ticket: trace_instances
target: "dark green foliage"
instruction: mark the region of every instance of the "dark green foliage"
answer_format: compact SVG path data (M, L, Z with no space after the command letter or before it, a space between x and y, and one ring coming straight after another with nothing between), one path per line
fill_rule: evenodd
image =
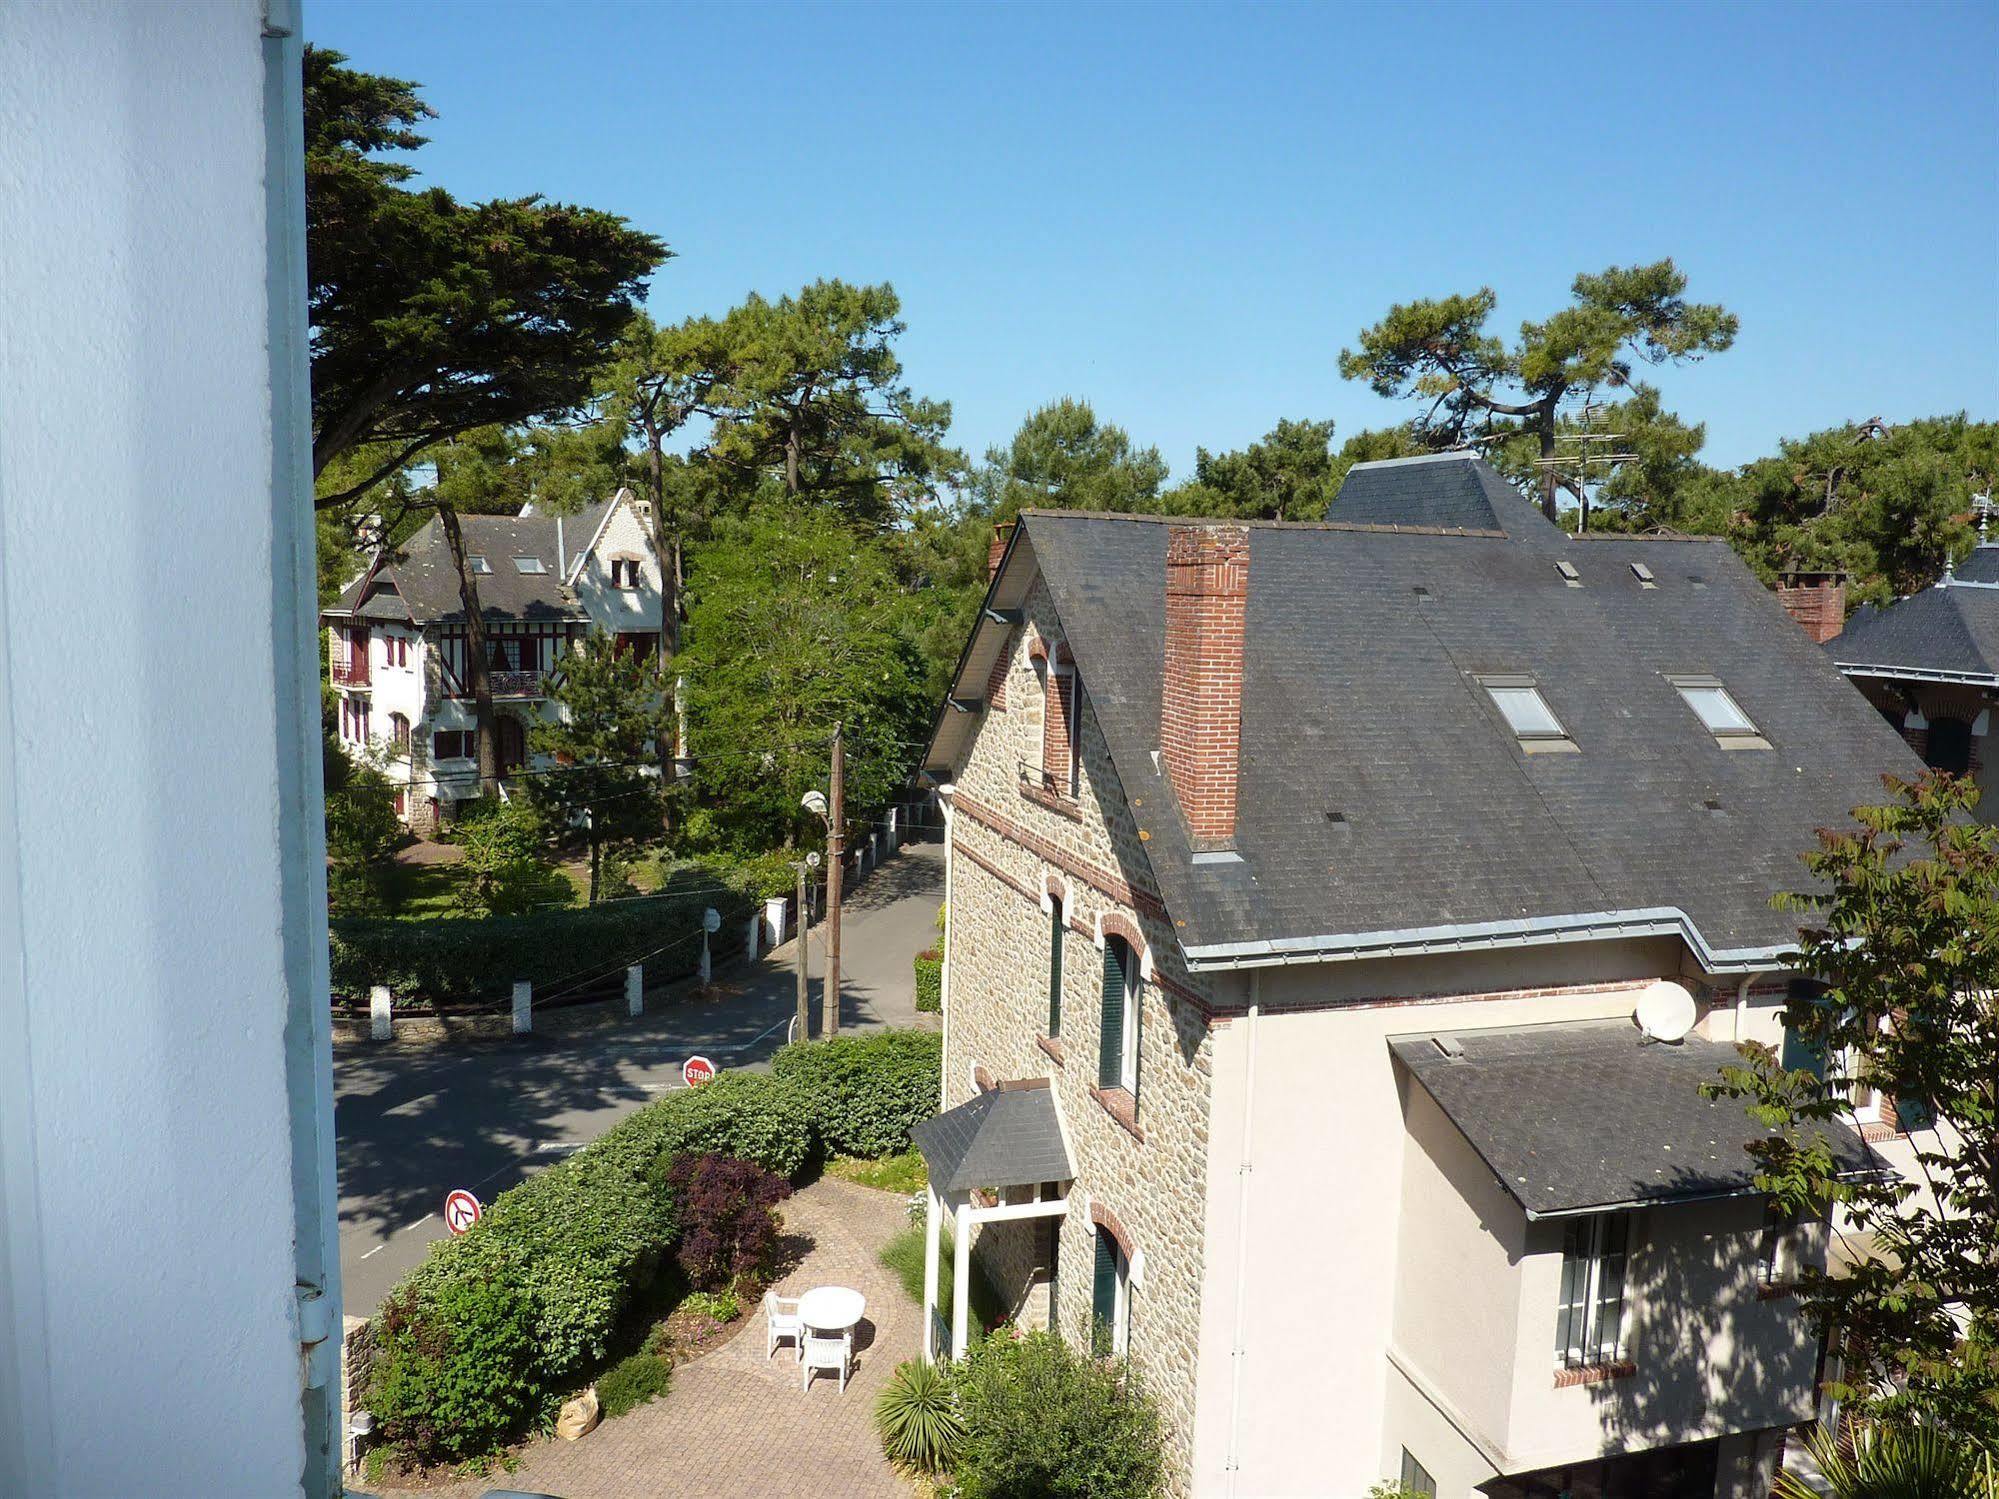
M322 760L328 869L328 910L347 915L383 914L393 907L397 886L390 860L407 835L394 807L395 786L375 765L356 762L347 755L336 734L337 702L331 692L322 692Z
M915 1008L920 1012L936 1012L941 1010L943 961L941 954L933 949L918 953L914 959Z
M877 1399L873 1420L887 1457L898 1466L924 1475L945 1472L953 1465L966 1432L958 1414L956 1394L945 1371L920 1361L907 1361L899 1365Z
M1798 1472L1783 1470L1777 1476L1774 1499L1999 1499L1999 1460L1935 1426L1861 1423L1847 1430L1844 1441L1820 1427L1809 1434L1806 1443L1824 1482L1809 1483Z
M1163 496L1160 507L1171 513L1237 519L1322 520L1336 488L1330 446L1334 422L1282 420L1261 440L1240 451L1215 454L1197 447L1195 479Z
M1932 773L1913 783L1890 779L1897 803L1856 810L1856 829L1821 832L1821 846L1804 856L1818 891L1783 900L1807 921L1792 968L1821 977L1830 989L1794 995L1785 1012L1790 1058L1753 1041L1710 1093L1747 1100L1752 1115L1779 1134L1750 1148L1758 1163L1757 1186L1793 1214L1818 1216L1832 1200L1850 1216L1849 1261L1837 1274L1803 1266L1797 1283L1805 1312L1820 1328L1840 1328L1860 1349L1834 1393L1877 1417L1924 1420L1999 1451L1999 1273L1991 1249L1999 1240L1999 1115L1994 1106L1993 1060L1999 1045L1999 829L1970 819L1981 793L1973 780ZM1944 1211L1925 1210L1900 1175L1840 1181L1822 1135L1825 1122L1844 1118L1860 1084L1917 1106L1928 1122L1909 1136L1920 1172Z
M979 1342L952 1372L966 1434L955 1470L960 1494L970 1499L1145 1499L1163 1490L1165 1469L1161 1419L1135 1372L1123 1361L1098 1361L1076 1351L1056 1335L1036 1331L1020 1337L996 1337Z
M774 1076L744 1072L724 1072L709 1083L668 1100L674 1107L666 1112L659 1137L662 1154L710 1152L734 1156L788 1179L796 1177L813 1149L811 1113L795 1089Z
M613 1419L666 1394L671 1386L672 1366L670 1361L649 1351L640 1351L622 1360L598 1378L596 1385L602 1416L606 1419Z
M380 1318L381 1349L364 1394L382 1440L400 1446L421 1461L456 1460L489 1452L524 1430L541 1412L550 1391L535 1356L536 1321L532 1297L509 1273L515 1266L495 1257L464 1273L398 1289L385 1303Z
M672 1156L664 1176L664 1186L679 1208L681 1235L676 1253L682 1269L696 1290L715 1291L764 1279L774 1264L780 1228L775 1205L792 1195L790 1184L782 1177L751 1162L726 1155L703 1153Z
M557 876L539 858L545 830L532 809L521 803L483 797L467 806L451 829L453 838L465 850L465 857L455 868L454 900L460 909L474 916L509 916L522 914L537 904L560 898Z
M829 1153L872 1158L907 1149L911 1128L936 1112L940 1086L941 1036L934 1031L888 1030L824 1041L793 1043L773 1058L773 1075L794 1086L804 1102L822 1147Z
M1088 402L1064 397L1030 413L1006 447L992 447L974 478L974 510L984 522L1007 522L1023 508L1056 508L1126 512L1156 510L1169 467L1155 447L1137 447L1122 428L1099 420Z
M538 910L519 916L424 921L336 920L331 933L332 989L337 996L364 997L372 984L388 985L400 1005L416 1001L452 1004L504 998L515 979L527 979L542 988L581 975L618 972L626 962L643 959L649 982L693 973L698 963L701 913L712 904L725 917L723 928L710 941L717 956L734 951L752 902L742 895L717 893L710 888L591 908ZM713 887L715 877L691 878L687 882Z

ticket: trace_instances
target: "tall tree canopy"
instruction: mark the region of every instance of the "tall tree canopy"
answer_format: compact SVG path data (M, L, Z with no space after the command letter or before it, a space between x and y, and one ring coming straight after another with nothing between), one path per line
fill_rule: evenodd
M989 448L982 468L974 475L972 511L980 523L1007 522L1023 508L1065 508L1110 511L1154 511L1169 470L1156 448L1136 445L1124 429L1100 420L1087 401L1063 397L1030 413L1007 446Z
M1805 1310L1821 1327L1841 1329L1859 1351L1848 1367L1846 1393L1888 1414L1915 1410L1999 1450L1999 1019L1999 829L1969 819L1980 792L1971 779L1932 774L1915 784L1889 779L1896 803L1856 811L1857 828L1826 832L1806 862L1825 894L1789 902L1809 914L1794 967L1827 980L1826 991L1792 998L1784 1018L1794 1041L1783 1056L1756 1042L1709 1092L1749 1100L1752 1115L1781 1133L1750 1150L1759 1160L1757 1185L1794 1214L1815 1215L1837 1200L1853 1218L1849 1263L1837 1274L1806 1268L1799 1284ZM1876 1089L1890 1099L1914 1149L1921 1190L1898 1178L1839 1180L1820 1125L1845 1116L1858 1088Z
M1334 422L1283 419L1260 441L1238 451L1215 454L1203 447L1196 450L1194 480L1167 493L1162 506L1170 512L1246 519L1321 520L1337 488L1330 445Z
M323 479L333 461L361 447L380 450L373 468L320 488L320 506L344 505L442 439L479 427L516 424L565 412L581 403L644 291L646 278L669 254L663 242L610 213L528 197L462 204L441 188L411 189L414 167L385 153L416 151L426 140L413 126L433 114L411 82L349 70L341 53L308 46L304 55L308 291L315 477Z
M1378 395L1426 401L1411 429L1433 448L1455 445L1479 436L1501 438L1519 428L1531 434L1540 460L1557 456L1562 402L1573 393L1630 385L1634 358L1653 364L1686 362L1731 346L1738 319L1719 305L1686 302L1686 278L1669 258L1646 266L1616 267L1574 279L1572 304L1540 322L1525 322L1511 347L1485 329L1498 301L1492 289L1393 306L1382 321L1362 331L1356 348L1341 350L1338 367L1346 378L1365 380ZM1579 492L1581 485L1552 466L1542 466L1539 486L1549 519L1557 518L1557 488Z

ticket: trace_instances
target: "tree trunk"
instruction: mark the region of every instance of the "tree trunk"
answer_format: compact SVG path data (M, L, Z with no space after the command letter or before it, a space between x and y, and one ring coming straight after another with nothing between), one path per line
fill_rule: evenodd
M487 641L475 575L470 571L459 520L454 507L440 505L437 511L458 577L460 599L466 615L466 683L472 689L476 727L476 755L482 795L497 795L499 780L496 729L490 678L490 664Z
M1553 522L1558 520L1557 492L1558 488L1558 475L1552 461L1556 454L1556 411L1560 396L1557 392L1545 398L1538 406L1536 421L1541 459L1542 508L1547 519Z
M800 491L800 443L798 431L798 418L795 414L787 430L785 449L786 484L788 493L795 497Z
M673 698L671 661L678 653L679 565L679 540L676 529L668 526L662 448L664 429L649 423L646 429L649 484L652 513L652 533L661 579L661 630L655 662L662 692ZM663 783L668 789L675 784L679 747L670 737L663 737L657 747ZM674 827L671 799L662 798L662 833L670 837Z
M599 902L601 867L601 844L595 835L594 816L591 820L592 832L589 842L589 875L587 897L587 904L593 906Z

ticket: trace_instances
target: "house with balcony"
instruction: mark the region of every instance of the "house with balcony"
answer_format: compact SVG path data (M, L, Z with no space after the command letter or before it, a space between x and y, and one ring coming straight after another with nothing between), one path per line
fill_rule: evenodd
M467 664L468 635L457 573L441 524L435 517L398 548L383 548L322 615L329 634L329 676L336 696L339 738L351 756L380 764L397 786L397 811L414 830L430 831L449 819L457 803L479 796L474 706ZM661 569L642 502L624 489L572 516L539 515L530 507L517 516L462 515L459 519L468 560L477 580L503 776L527 764L529 728L554 710L546 699L549 677L590 632L613 635L620 647L649 657L660 649L663 602Z
M1814 1413L1820 1349L1786 1287L1828 1251L1829 1222L1779 1218L1756 1188L1746 1145L1762 1132L1739 1104L1700 1093L1744 1038L1781 1046L1795 924L1770 899L1806 879L1798 854L1917 758L1723 543L1659 537L1569 537L1476 457L1449 455L1355 466L1323 522L1242 524L1031 510L995 544L991 584L925 757L948 817L943 1100L916 1136L930 1169L925 1353L942 1358L966 1347L968 1273L983 1273L1019 1322L1126 1354L1163 1407L1179 1493L1358 1496L1385 1478L1446 1499L1607 1499L1664 1493L1763 1499L1786 1430ZM1879 1169L1849 1121L1827 1127L1846 1169ZM937 1304L947 1226L958 1302Z

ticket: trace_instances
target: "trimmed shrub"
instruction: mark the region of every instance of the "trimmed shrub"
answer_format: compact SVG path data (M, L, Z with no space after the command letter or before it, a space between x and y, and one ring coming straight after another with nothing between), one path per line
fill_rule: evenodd
M1127 1363L1094 1361L1049 1332L1034 1332L1019 1338L993 1338L977 1344L955 1368L953 1377L967 1434L954 1473L964 1499L1149 1499L1163 1491L1164 1469L1162 1425L1158 1412Z
M530 1424L544 1409L548 1388L539 1376L535 1354L535 1310L531 1296L496 1258L462 1273L418 1286L406 1284L387 1299L380 1316L380 1351L372 1367L366 1399L382 1438L423 1461L457 1460L491 1451Z
M767 1272L774 1260L781 1226L774 1207L792 1194L787 1180L750 1162L718 1154L684 1154L673 1157L664 1172L664 1183L681 1207L683 1230L677 1253L681 1267L698 1291L719 1291L743 1279L755 1279Z
M915 1008L920 1012L937 1012L941 1010L943 961L940 953L933 949L916 954L914 960Z
M659 1144L661 1155L716 1153L747 1161L787 1179L795 1178L811 1153L813 1141L812 1117L805 1099L783 1080L764 1074L737 1072L720 1074L709 1084L673 1096L668 1102Z
M911 1128L936 1112L941 1076L941 1034L926 1031L893 1030L816 1042L793 1043L779 1051L773 1061L773 1076L797 1088L820 1143L825 1152L873 1159L908 1149Z
M602 1375L595 1383L604 1419L616 1418L668 1392L671 1382L672 1365L669 1360L649 1352L640 1352L626 1358Z
M957 1408L957 1399L945 1374L933 1365L908 1360L897 1367L878 1398L874 1413L874 1424L889 1460L899 1467L926 1474L943 1472L953 1464L966 1433Z

